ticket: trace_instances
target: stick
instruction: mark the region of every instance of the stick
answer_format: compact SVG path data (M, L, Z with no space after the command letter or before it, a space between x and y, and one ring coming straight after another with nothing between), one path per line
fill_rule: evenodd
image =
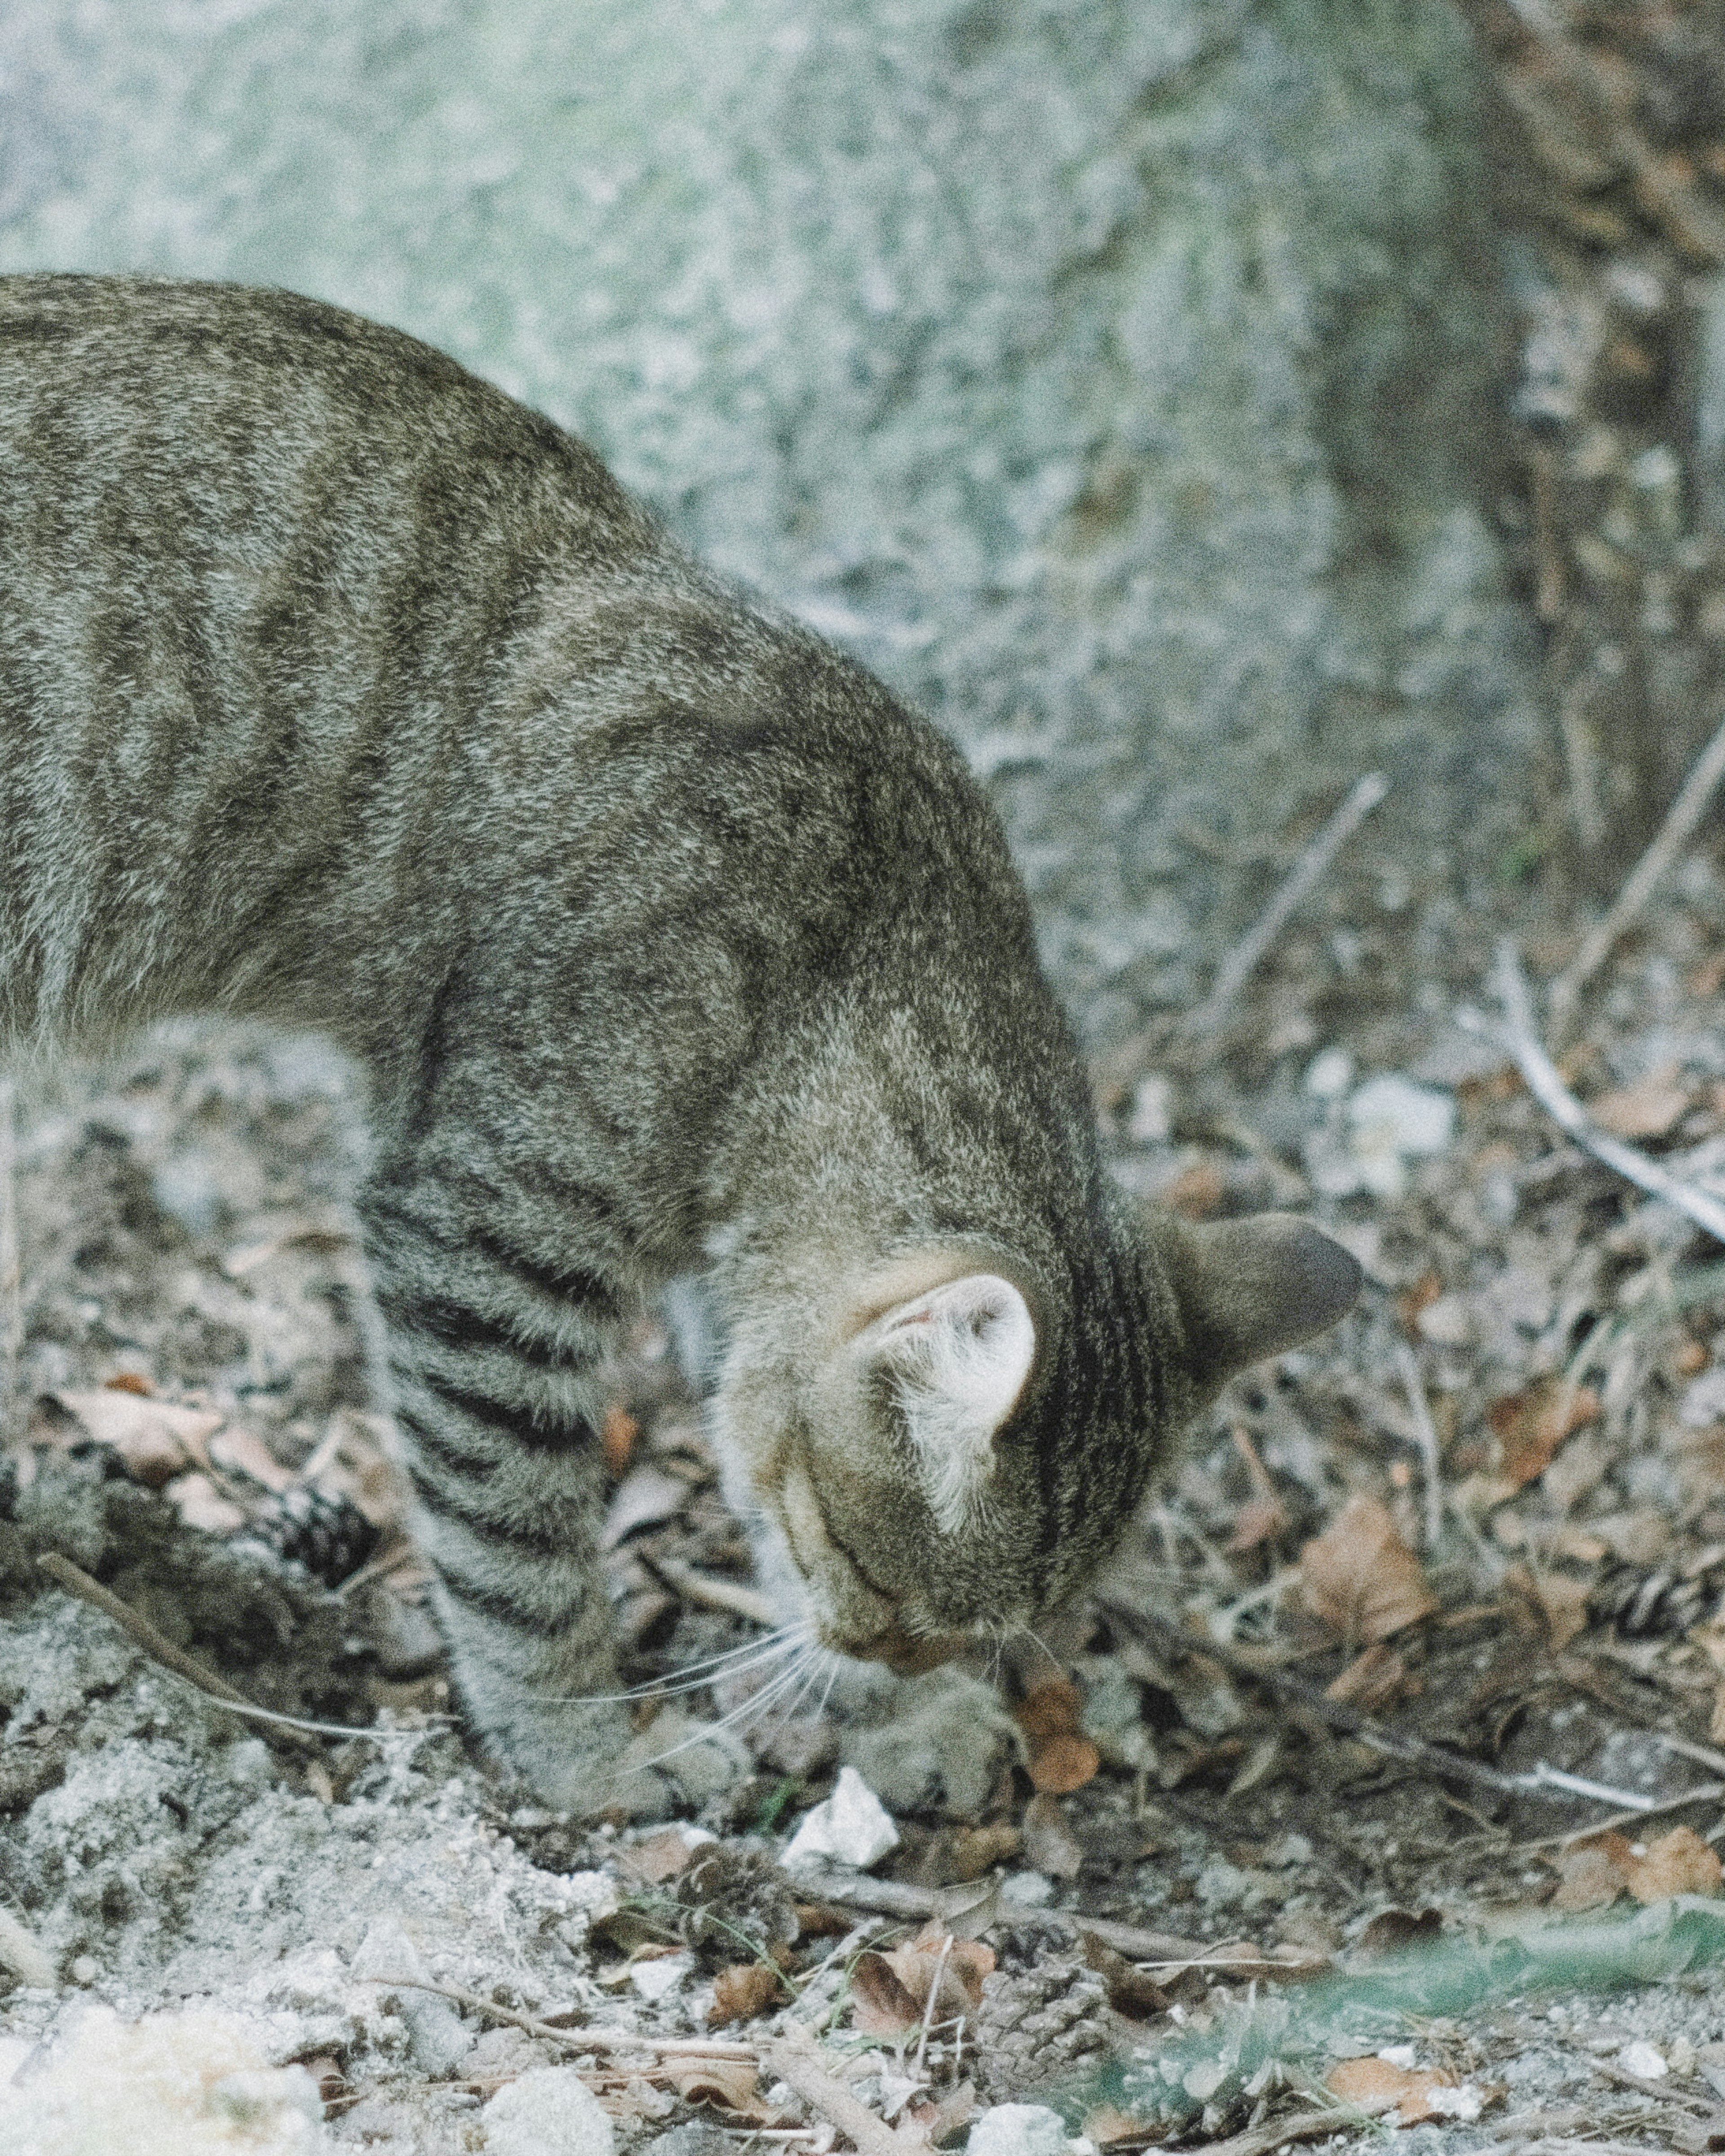
M1333 1700L1320 1689L1208 1638L1197 1638L1161 1614L1098 1596L1098 1604L1129 1629L1149 1630L1178 1646L1211 1659L1247 1680L1263 1686L1343 1733L1386 1756L1425 1769L1436 1776L1465 1782L1502 1794L1550 1800L1576 1795L1639 1816L1655 1810L1671 1808L1637 1792L1614 1789L1558 1769L1542 1760L1528 1773L1507 1773L1431 1743L1409 1732L1376 1722L1344 1702ZM1687 1802L1694 1792L1685 1792L1680 1800Z
M20 1355L23 1343L22 1267L17 1215L15 1091L11 1079L0 1079L0 1449L13 1440Z
M1344 843L1388 792L1389 782L1382 773L1370 773L1361 778L1307 847L1260 919L1223 959L1207 998L1187 1015L1178 1031L1191 1038L1214 1030L1291 915L1323 875Z
M1404 1342L1399 1343L1399 1357L1403 1382L1421 1455L1425 1486L1425 1545L1428 1552L1435 1550L1441 1534L1443 1513L1440 1445L1417 1359L1409 1346Z
M1507 1024L1496 1030L1536 1100L1580 1146L1615 1172L1687 1216L1717 1240L1725 1243L1725 1204L1676 1178L1637 1149L1599 1129L1568 1087L1535 1035L1531 1000L1513 945L1507 937L1501 944L1493 980L1506 1011ZM1458 1010L1456 1022L1468 1030L1489 1036L1494 1029L1476 1012Z
M825 2066L818 2046L803 2035L786 2035L762 2045L762 2061L768 2071L784 2082L854 2143L860 2156L933 2156L932 2145L922 2132L898 2132L868 2108Z
M411 1989L433 1993L501 2024L514 2026L536 2037L552 2041L576 2054L634 2047L670 2055L753 2064L757 2056L748 2046L696 2039L661 2038L631 2030L591 2027L561 2028L459 1988L428 1980L390 1976L364 1979L390 1989Z
M37 1562L64 1590L79 1597L110 1619L153 1659L238 1716L283 1729L297 1736L311 1734L343 1738L362 1737L378 1743L398 1732L323 1722L290 1716L263 1707L244 1697L206 1666L178 1647L140 1613L59 1553L50 1552L39 1555Z
M1561 1040L1568 1029L1581 992L1645 906L1656 888L1697 826L1725 773L1725 722L1722 722L1702 752L1671 806L1661 828L1636 864L1603 918L1589 931L1571 963L1551 985L1549 1011L1553 1037Z
M31 1988L53 1990L59 1989L58 1973L52 1961L29 1931L3 1907L0 1907L0 1965L10 1969L23 1984Z
M783 1616L768 1597L755 1588L709 1575L675 1558L644 1549L639 1553L648 1568L658 1575L666 1586L688 1601L701 1606L740 1615L768 1629L776 1629Z
M1343 2130L1354 2123L1352 2107L1299 2112L1247 2129L1224 2140L1206 2145L1203 2156L1271 2156L1270 2153L1296 2142L1321 2138Z

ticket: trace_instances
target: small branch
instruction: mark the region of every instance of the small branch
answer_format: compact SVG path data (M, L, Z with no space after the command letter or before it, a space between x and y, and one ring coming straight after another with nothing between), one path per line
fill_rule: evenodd
M140 1613L59 1553L39 1554L38 1565L63 1588L106 1615L157 1662L239 1717L283 1729L296 1737L313 1735L340 1738L361 1738L380 1743L396 1732L318 1722L290 1716L260 1707L228 1685L224 1679L172 1642Z
M1259 920L1223 959L1207 998L1187 1015L1178 1031L1189 1038L1201 1037L1218 1026L1290 917L1322 876L1345 842L1389 791L1389 780L1379 773L1364 775L1313 839Z
M1645 909L1653 892L1698 825L1725 773L1725 722L1721 723L1697 760L1671 805L1661 828L1630 874L1604 916L1589 931L1572 962L1551 985L1549 1012L1553 1037L1560 1041L1568 1030L1580 993L1622 937Z
M644 1548L639 1552L642 1560L670 1589L691 1604L743 1617L769 1630L778 1627L783 1615L768 1596L754 1588L707 1574L673 1557Z
M1159 1614L1098 1597L1100 1605L1129 1629L1147 1630L1171 1643L1216 1661L1247 1681L1262 1686L1304 1712L1319 1717L1327 1726L1377 1752L1444 1779L1461 1781L1500 1794L1549 1800L1579 1796L1637 1815L1668 1807L1637 1792L1618 1789L1572 1775L1541 1761L1528 1773L1507 1773L1375 1721L1313 1686L1209 1638L1198 1639ZM1684 1792L1675 1802L1688 1802L1696 1792Z
M1512 944L1507 939L1501 944L1494 981L1506 1012L1507 1025L1495 1029L1475 1012L1458 1011L1456 1021L1466 1029L1490 1037L1495 1030L1538 1102L1580 1146L1616 1173L1688 1216L1717 1240L1725 1243L1725 1204L1676 1178L1639 1150L1599 1129L1567 1086L1536 1036L1530 995Z
M469 1991L444 1984L392 1975L365 1979L388 1989L410 1989L432 1993L501 2024L516 2027L535 2037L553 2042L575 2054L632 2048L649 2051L665 2056L701 2058L737 2063L756 2063L757 2053L747 2045L696 2039L662 2038L630 2030L583 2026L571 2029L556 2026Z
M1404 1342L1399 1346L1399 1368L1421 1457L1425 1486L1425 1545L1428 1553L1435 1550L1442 1532L1443 1507L1440 1445L1418 1362L1410 1347Z
M804 2036L788 2035L768 2041L762 2047L762 2063L768 2072L781 2080L852 2142L860 2156L932 2156L932 2145L921 2132L897 2132L865 2105L826 2067L818 2046Z
M1337 2133L1354 2123L1354 2111L1350 2107L1291 2113L1278 2120L1269 2121L1221 2141L1207 2144L1203 2156L1271 2156L1271 2152L1297 2142L1322 2138Z
M0 1965L12 1971L23 1984L34 1989L54 1990L59 1989L58 1973L52 1961L29 1931L3 1907L0 1907Z

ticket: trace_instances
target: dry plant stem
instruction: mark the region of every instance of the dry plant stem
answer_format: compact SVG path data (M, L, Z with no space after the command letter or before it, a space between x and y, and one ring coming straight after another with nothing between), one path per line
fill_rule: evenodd
M1350 2113L1333 2109L1294 2113L1247 2129L1229 2138L1205 2145L1204 2156L1271 2156L1271 2152L1299 2142L1322 2138L1343 2130L1353 2123Z
M788 2035L767 2041L762 2047L762 2063L769 2072L782 2081L852 2142L860 2156L932 2156L932 2145L921 2133L899 2133L870 2110L827 2069L816 2044L801 2035Z
M59 1988L58 1974L53 1962L28 1929L3 1907L0 1907L0 1966L10 1970L24 1985L35 1989L54 1990Z
M1559 1042L1568 1033L1581 993L1621 937L1645 909L1655 889L1697 827L1725 773L1725 722L1721 723L1692 768L1658 832L1633 869L1604 917L1589 931L1572 962L1552 984L1549 1009L1552 1034Z
M1193 1634L1158 1614L1099 1597L1098 1604L1130 1629L1148 1630L1168 1642L1209 1658L1250 1681L1260 1684L1334 1729L1375 1751L1445 1779L1458 1780L1502 1794L1537 1797L1547 1800L1577 1796L1640 1816L1692 1800L1696 1792L1686 1792L1666 1804L1568 1774L1542 1761L1531 1772L1508 1774L1377 1722L1320 1690L1240 1650Z
M16 1413L20 1356L23 1344L22 1268L17 1209L15 1090L12 1080L0 1077L0 1449L18 1439Z
M1305 850L1260 919L1222 960L1208 997L1187 1016L1178 1031L1189 1038L1199 1038L1216 1029L1290 917L1322 876L1345 842L1388 792L1389 782L1383 773L1371 773L1361 778Z
M584 2026L572 2029L557 2027L459 1988L429 1980L390 1976L367 1979L388 1989L410 1989L433 1993L501 2024L516 2027L535 2037L552 2041L575 2054L633 2048L662 2055L752 2064L757 2055L746 2045L693 2039L660 2038L632 2031Z
M1675 1177L1637 1149L1599 1129L1569 1090L1535 1034L1530 994L1513 946L1507 938L1500 947L1494 980L1508 1020L1500 1036L1537 1101L1581 1147L1615 1173L1683 1214L1721 1242L1725 1242L1725 1204ZM1456 1018L1466 1030L1490 1034L1491 1028L1476 1014L1459 1012Z
M280 1729L297 1743L309 1737L367 1738L378 1743L390 1732L307 1720L278 1713L249 1701L207 1666L179 1648L141 1614L59 1553L39 1554L37 1563L59 1585L106 1615L161 1665L241 1717Z
M1443 1505L1439 1440L1417 1359L1405 1342L1399 1345L1399 1368L1422 1460L1425 1502L1425 1545L1428 1552L1435 1549L1442 1530Z
M1571 1844L1631 1825L1640 1825L1657 1816L1665 1815L1697 1803L1712 1803L1725 1796L1725 1781L1698 1785L1676 1797L1656 1802L1643 1809L1621 1812L1563 1832L1514 1845L1503 1852L1507 1857L1567 1846Z
M782 1620L768 1596L747 1585L714 1577L668 1555L644 1550L639 1553L648 1568L682 1599L700 1606L742 1616L769 1630L776 1628Z

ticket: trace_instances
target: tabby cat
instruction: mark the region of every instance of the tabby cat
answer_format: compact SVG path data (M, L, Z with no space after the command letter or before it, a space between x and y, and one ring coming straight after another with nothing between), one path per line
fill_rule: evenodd
M627 1735L594 1542L602 1494L598 1365L624 1316L673 1274L707 1270L728 1339L712 1414L718 1440L827 1646L906 1669L1029 1618L1076 1589L1120 1535L1174 1431L1233 1370L1329 1325L1357 1291L1354 1261L1319 1231L1280 1215L1199 1229L1132 1216L1100 1163L1084 1071L1035 957L1029 913L995 819L952 747L839 651L728 588L683 553L578 441L410 337L284 291L140 280L49 275L0 280L0 1019L15 1045L95 1035L172 1011L232 1012L326 1029L364 1072L374 1153L360 1203L404 1459L462 1700L490 1746L548 1802L599 1804Z

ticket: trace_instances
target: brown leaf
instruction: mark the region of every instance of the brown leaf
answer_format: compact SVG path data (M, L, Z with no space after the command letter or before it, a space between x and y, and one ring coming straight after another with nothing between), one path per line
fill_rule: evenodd
M1519 1489L1544 1471L1564 1440L1578 1429L1598 1419L1601 1410L1599 1396L1592 1389L1576 1385L1559 1376L1548 1375L1520 1392L1501 1397L1488 1409L1487 1419L1499 1443L1498 1475L1514 1489Z
M1279 1501L1273 1497L1253 1496L1243 1502L1236 1516L1235 1529L1225 1547L1230 1553L1243 1554L1279 1536L1289 1525L1287 1512Z
M751 2123L764 2124L774 2115L757 2094L757 2068L752 2061L682 2058L672 2053L665 2059L662 2072L681 2098L691 2103L712 2103Z
M714 2002L707 2017L709 2028L716 2029L752 2019L772 2010L784 1996L784 1988L778 1973L762 1962L755 1961L732 1965L721 1970L715 1980Z
M1663 1137L1672 1129L1690 1105L1691 1095L1680 1080L1675 1065L1633 1083L1594 1097L1587 1106L1594 1120L1611 1134L1629 1140Z
M222 1494L208 1476L198 1471L179 1476L164 1486L162 1494L177 1512L183 1525L213 1535L223 1536L234 1533L247 1522L244 1510Z
M1086 2113L1082 2122L1082 2133L1101 2148L1121 2141L1147 2139L1152 2130L1146 2123L1123 2112L1112 2105L1105 2103Z
M949 1845L949 1876L957 1883L981 1881L995 1864L1009 1861L1018 1854L1021 1840L1019 1830L1009 1823L1004 1822L993 1825L977 1826L960 1825L952 1830Z
M1381 1640L1368 1646L1348 1665L1325 1689L1327 1697L1355 1706L1366 1713L1378 1713L1395 1699L1406 1681L1408 1671L1402 1656Z
M997 1960L993 1950L975 1941L956 1938L937 1920L931 1920L911 1942L888 1953L870 1952L860 1957L852 1972L855 2025L865 2033L891 2036L903 2034L928 2017L937 2025L962 2015L973 2015L982 2004L983 1979L993 1972Z
M1553 1906L1564 1913L1577 1913L1611 1905L1625 1892L1624 1875L1601 1838L1568 1845L1555 1860L1559 1881L1553 1898Z
M1301 1588L1311 1611L1343 1639L1373 1642L1386 1639L1437 1608L1418 1558L1400 1537L1386 1507L1376 1499L1361 1493L1351 1498L1330 1526L1303 1548L1299 1562Z
M74 1417L93 1440L112 1449L132 1478L157 1489L188 1467L208 1466L207 1441L224 1419L219 1414L167 1403L124 1390L105 1387L88 1390L61 1390L49 1396Z
M1393 1907L1381 1912L1365 1926L1356 1943L1358 1952L1377 1956L1435 1944L1441 1937L1443 1924L1441 1911L1428 1907L1416 1913Z
M152 1396L154 1389L150 1381L141 1374L131 1373L119 1373L104 1381L104 1389L147 1398Z
M614 1852L619 1865L644 1883L657 1885L680 1874L707 1843L690 1835L682 1826L672 1826L646 1837L640 1841L620 1846Z
M1376 2056L1340 2061L1326 2077L1326 2086L1345 2102L1386 2109L1393 2099L1399 2123L1410 2125L1441 2116L1428 2100L1431 2089L1456 2086L1452 2076L1439 2071L1402 2068Z
M1101 1762L1098 1748L1090 1738L1079 1735L1054 1737L1033 1754L1028 1769L1032 1784L1040 1793L1053 1795L1070 1794L1090 1782L1099 1773Z
M1645 1904L1680 1894L1718 1896L1725 1870L1717 1852L1690 1827L1681 1825L1651 1843L1630 1843L1626 1860L1621 1860L1628 1888L1635 1899Z
M1014 1716L1033 1751L1049 1738L1077 1732L1082 1699L1076 1686L1068 1679L1055 1677L1032 1687L1014 1709Z
M1014 1712L1025 1736L1029 1753L1029 1772L1033 1785L1040 1793L1053 1795L1069 1794L1088 1783L1100 1771L1101 1756L1095 1744L1081 1732L1079 1718L1082 1700L1076 1686L1066 1679L1052 1679L1032 1688Z

